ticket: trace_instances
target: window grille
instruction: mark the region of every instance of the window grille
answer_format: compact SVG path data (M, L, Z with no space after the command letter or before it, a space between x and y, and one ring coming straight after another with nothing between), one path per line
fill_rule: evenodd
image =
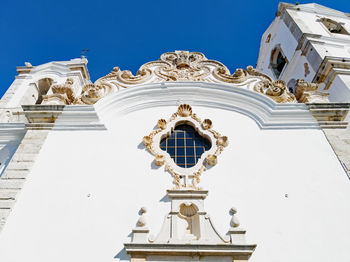
M174 130L169 137L163 138L160 143L160 148L168 153L177 165L184 168L194 167L203 153L211 148L211 144L209 140L199 135L192 126L183 124L176 126Z

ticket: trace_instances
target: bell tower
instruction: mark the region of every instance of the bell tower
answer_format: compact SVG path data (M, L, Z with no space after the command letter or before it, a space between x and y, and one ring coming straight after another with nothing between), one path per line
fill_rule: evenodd
M258 70L269 75L273 78L285 81L289 90L295 93L296 83L297 79L303 79L308 82L318 83L320 91L328 92L330 102L350 102L350 18L348 14L316 4L307 4L297 5L284 3L280 3L274 20L262 36L257 66Z

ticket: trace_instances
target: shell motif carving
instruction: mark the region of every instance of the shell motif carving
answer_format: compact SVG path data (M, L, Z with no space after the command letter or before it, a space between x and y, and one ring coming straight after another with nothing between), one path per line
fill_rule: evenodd
M167 124L167 121L164 119L159 119L157 124L158 128L163 129L165 129Z
M178 111L177 112L179 116L186 117L192 115L192 109L190 105L186 104L183 104L178 107Z
M205 119L202 123L202 127L206 130L211 128L212 126L212 121L209 119Z
M197 208L194 204L190 203L183 203L182 205L181 203L180 209L179 211L182 216L189 218L197 214L198 209Z

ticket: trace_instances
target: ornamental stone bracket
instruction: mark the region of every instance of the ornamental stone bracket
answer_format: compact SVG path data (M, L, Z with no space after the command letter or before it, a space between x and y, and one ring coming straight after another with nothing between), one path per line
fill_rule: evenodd
M99 122L98 116L93 106L76 106L54 105L32 105L28 106L22 106L25 116L29 122L25 124L27 129L42 130L105 130L104 125Z
M248 260L257 246L253 244L247 244L245 238L246 230L239 228L239 223L236 217L237 210L233 207L230 211L232 216L229 229L225 237L222 237L215 228L211 219L204 209L204 201L209 191L203 190L167 190L167 196L171 201L171 210L165 218L163 225L159 233L156 237L149 236L149 231L145 217L146 209L142 207L140 211L141 215L137 223L137 227L132 230L132 238L130 243L124 243L125 251L131 256L131 261L141 260L147 261L151 255L152 259L157 258L171 257L170 261L197 261L199 257L211 257L215 256L215 260L229 259L232 261L248 261Z

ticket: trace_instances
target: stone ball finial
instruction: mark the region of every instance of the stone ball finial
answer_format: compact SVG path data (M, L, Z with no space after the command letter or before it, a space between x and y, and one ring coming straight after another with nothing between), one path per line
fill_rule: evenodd
M139 227L143 227L146 226L146 220L144 215L147 211L146 207L141 207L140 212L139 210L140 217L137 222L137 226Z
M239 227L240 223L238 219L235 215L237 213L237 209L234 207L233 206L230 210L230 213L232 216L230 223L230 226L234 228Z

